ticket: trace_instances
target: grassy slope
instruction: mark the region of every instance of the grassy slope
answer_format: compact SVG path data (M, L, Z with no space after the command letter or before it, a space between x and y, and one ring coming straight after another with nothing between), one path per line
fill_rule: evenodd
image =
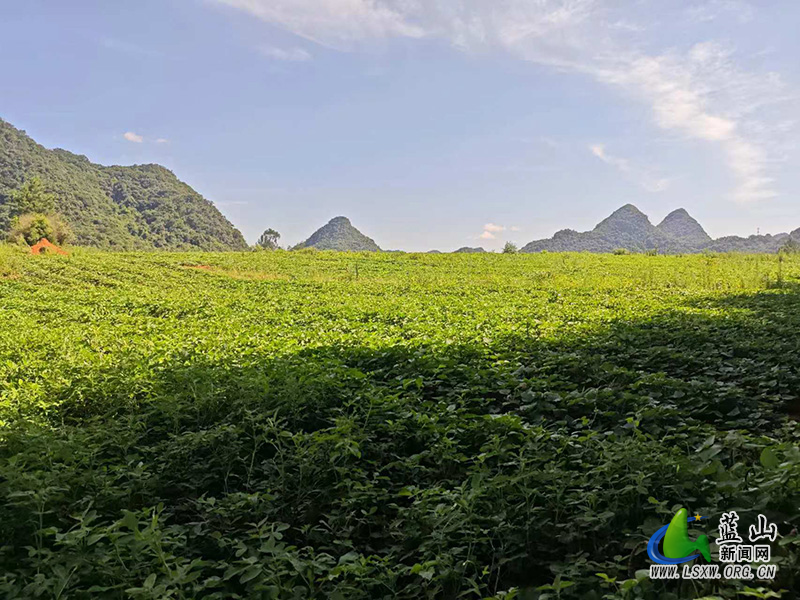
M759 511L780 523L785 546L774 545L783 590L796 587L800 474L799 427L783 416L800 391L800 261L761 256L675 257L564 255L427 255L311 253L185 254L113 254L84 250L67 257L28 257L14 249L0 246L0 540L0 589L5 597L90 597L90 589L104 597L288 597L351 598L489 597L517 586L565 585L560 597L698 597L708 593L734 598L738 584L680 586L632 580L646 565L645 542L679 504L710 516L738 508L741 532ZM604 583L595 572L618 578Z

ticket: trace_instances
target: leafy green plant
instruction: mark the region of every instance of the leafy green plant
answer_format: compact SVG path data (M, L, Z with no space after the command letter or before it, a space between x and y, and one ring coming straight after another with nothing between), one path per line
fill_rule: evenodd
M800 568L800 542L794 532L800 500L800 429L786 414L800 390L800 261L794 256L667 256L444 254L339 253L328 251L221 253L109 253L79 248L60 260L36 260L13 246L0 245L0 592L3 598L477 598L725 598L794 593ZM735 508L742 517L741 532L761 512L780 526L772 557L780 569L775 582L658 582L647 578L646 541L681 505L711 516Z
M54 237L54 231L49 219L44 215L35 213L31 213L15 218L14 224L9 235L9 239L17 239L21 237L28 245L32 245L44 238L49 239Z
M10 240L16 240L21 238L27 245L32 245L44 238L56 244L64 244L70 235L70 231L67 225L56 215L47 215L36 213L28 213L15 217L9 236Z

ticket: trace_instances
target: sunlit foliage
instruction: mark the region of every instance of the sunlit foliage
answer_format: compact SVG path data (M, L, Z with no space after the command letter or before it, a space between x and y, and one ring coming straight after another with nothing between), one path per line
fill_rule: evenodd
M4 245L0 251L0 589L3 598L648 598L738 597L745 587L797 590L800 489L800 427L786 415L796 413L800 383L800 262L796 256L626 256L562 254L420 254L297 252L111 254L77 249L71 256L30 256ZM781 538L772 546L780 577L774 582L658 583L645 578L647 540L681 505L707 516L738 509L743 530L761 512L779 524Z

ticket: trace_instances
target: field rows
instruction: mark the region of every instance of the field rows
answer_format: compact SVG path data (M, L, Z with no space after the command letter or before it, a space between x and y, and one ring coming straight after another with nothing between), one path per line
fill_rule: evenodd
M756 583L794 599L800 563L797 531L800 501L800 426L786 414L800 413L800 260L789 256L615 256L572 254L500 255L343 254L327 252L178 253L109 253L77 249L70 257L33 257L6 245L0 253L0 592L7 598L514 598L640 598L737 597L745 583L659 583L644 577L647 538L682 506L705 515L738 509L744 530L760 511L780 524L781 541L772 552L780 573L774 584Z

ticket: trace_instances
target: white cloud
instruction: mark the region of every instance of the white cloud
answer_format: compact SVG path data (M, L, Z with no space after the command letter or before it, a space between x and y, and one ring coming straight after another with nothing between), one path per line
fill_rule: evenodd
M516 226L511 226L509 227L493 223L486 223L483 228L483 232L478 237L479 239L488 240L494 240L498 237L495 235L507 230L514 231L520 231L520 227Z
M627 73L618 72L608 78L608 81L636 88L649 97L657 125L664 129L678 129L693 137L709 141L719 141L730 139L736 127L736 123L730 119L712 114L705 110L704 101L701 95L693 86L685 71L685 65L676 62L667 57L644 57L632 62Z
M347 48L351 43L363 40L398 36L421 37L424 31L409 21L406 9L416 2L399 2L375 0L216 0L221 3L243 10L269 23L278 24L298 35L326 46L337 48Z
M138 143L142 143L144 140L143 136L142 136L130 131L123 134L123 138L131 142Z
M146 142L151 143L161 144L165 144L169 143L169 140L165 138L156 138L154 141L152 138L146 139L144 136L131 131L129 131L123 134L123 138L128 141L139 144Z
M652 108L656 124L663 129L677 131L689 138L720 144L727 158L727 166L738 181L733 196L738 201L767 199L776 195L772 187L773 178L767 175L769 148L776 149L777 127L756 119L766 106L787 99L783 84L775 74L759 77L741 71L733 62L731 50L714 43L706 42L694 45L685 56L669 53L656 57L639 57L631 62L627 71L621 69L599 75L600 79L632 91L649 102Z
M607 164L614 167L634 181L647 191L655 193L666 190L670 184L669 178L659 178L652 175L649 170L633 165L630 160L623 158L611 155L607 152L603 144L593 144L588 147L592 154Z
M266 57L277 60L291 62L302 62L311 60L312 56L309 52L301 48L292 48L286 49L268 46L260 46L258 49L261 54Z
M103 48L136 57L141 57L160 58L164 56L162 53L149 47L142 46L137 44L117 39L105 37L98 41Z
M625 32L634 33L640 33L646 31L646 27L623 19L621 19L614 22L608 23L607 26L610 29L617 30Z
M735 194L735 200L745 202L769 199L778 196L772 188L774 178L765 175L767 160L765 153L762 149L741 139L733 139L726 147L729 166L737 175L741 183Z
M624 159L614 157L607 155L603 144L594 144L589 147L593 155L601 159L601 160L618 168L624 172L628 172L630 169L628 161Z
M745 23L749 22L754 18L755 12L755 8L750 4L742 0L709 0L709 1L697 4L686 9L686 13L691 22L700 23L705 23L713 21L727 14L734 17L741 23Z
M775 195L770 168L780 142L778 128L766 107L787 100L785 87L777 73L748 73L736 63L733 50L707 40L687 50L653 50L653 37L646 32L687 15L698 23L713 20L724 14L733 16L743 23L753 18L754 8L744 0L708 0L687 10L668 3L649 3L649 20L641 18L640 3L605 0L341 0L216 0L286 29L302 37L333 48L348 49L371 40L395 37L446 39L454 46L470 51L501 50L525 60L562 71L582 74L614 87L650 106L655 126L681 136L719 146L737 183L733 195L737 200L759 200ZM668 185L664 179L643 183L656 190Z

